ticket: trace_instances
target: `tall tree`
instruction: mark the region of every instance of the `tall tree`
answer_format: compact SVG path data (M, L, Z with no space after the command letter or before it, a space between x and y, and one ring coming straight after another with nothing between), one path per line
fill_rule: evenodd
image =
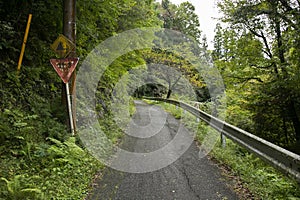
M191 37L200 43L200 39L201 35L200 26L199 20L197 15L195 12L195 8L191 3L187 2L182 3L178 6L177 7L174 3L173 5L169 0L162 0L161 6L159 8L160 12L159 16L160 18L163 22L163 28L166 28L178 31Z
M214 60L217 60L222 58L223 52L221 51L225 50L223 48L223 38L222 40L223 35L222 31L222 27L220 23L217 23L214 31L215 32L214 41L213 39L214 49L213 51L212 54Z
M299 63L292 58L291 54L298 54L298 50L294 50L299 46L299 36L292 37L299 28L299 1L276 0L272 1L264 0L245 1L231 0L221 0L218 5L224 14L223 20L230 23L232 28L239 32L240 36L244 32L257 40L256 44L262 47L263 58L257 59L252 58L250 62L244 64L261 74L259 82L263 82L263 84L256 84L258 93L252 94L256 97L250 109L255 112L254 119L256 123L256 132L264 136L276 141L276 139L285 137L285 141L278 139L277 143L288 145L289 142L293 143L296 139L300 143L299 98L299 90L294 88L299 88L299 82L295 81L298 79ZM244 58L249 57L238 51L235 57L240 56ZM270 123L270 120L275 123Z

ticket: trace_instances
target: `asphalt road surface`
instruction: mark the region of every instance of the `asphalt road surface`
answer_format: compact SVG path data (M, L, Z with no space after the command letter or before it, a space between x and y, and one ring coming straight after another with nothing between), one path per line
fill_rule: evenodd
M102 178L94 182L94 187L87 199L93 200L97 199L132 200L142 200L146 199L161 200L200 200L198 199L211 200L238 199L236 194L229 187L217 166L206 157L199 159L199 149L196 144L192 141L190 146L188 137L192 137L189 131L181 125L179 121L156 106L151 106L141 101L135 101L137 110L128 128L126 137L124 139L121 148L127 151L145 155L147 162L141 159L142 164L137 160L122 156L117 158L113 163L121 169L123 165L126 172L108 168L104 171ZM155 157L147 157L149 152L159 152L159 155ZM175 147L162 151L158 151L171 144ZM174 142L175 137L185 135L178 138L183 142ZM168 162L173 162L169 166Z

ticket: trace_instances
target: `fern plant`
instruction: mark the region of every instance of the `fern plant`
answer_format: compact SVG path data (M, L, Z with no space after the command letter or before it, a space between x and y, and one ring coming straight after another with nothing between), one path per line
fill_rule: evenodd
M2 177L1 180L5 182L6 184L6 190L2 192L5 197L5 199L10 200L20 200L29 199L27 200L34 199L43 199L43 194L40 189L32 187L32 186L27 183L28 181L25 176L26 175L16 175L10 180L7 179Z

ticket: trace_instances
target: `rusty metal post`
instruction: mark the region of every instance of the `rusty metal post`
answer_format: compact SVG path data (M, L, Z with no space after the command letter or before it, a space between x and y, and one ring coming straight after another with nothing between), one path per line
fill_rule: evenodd
M65 36L76 45L76 4L76 0L64 0L63 21L63 35ZM66 94L70 92L72 104L72 115L73 122L69 123L67 124L69 124L73 123L75 131L76 131L76 102L75 98L76 96L76 71L74 71L70 80L71 86L68 92L66 92L66 89L65 84L63 84L62 97L63 104L66 105ZM76 57L76 46L75 46L74 50L67 56L69 57Z

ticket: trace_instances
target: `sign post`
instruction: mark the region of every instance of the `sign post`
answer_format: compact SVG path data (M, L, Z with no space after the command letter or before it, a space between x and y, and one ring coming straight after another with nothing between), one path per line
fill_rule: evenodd
M63 57L77 57L76 54L76 0L63 0L63 35L70 41L71 41L74 46L74 47L70 52L70 53ZM76 72L74 72L71 77L69 81L69 89L70 89L69 93L71 94L72 106L72 112L74 113L73 118L73 122L76 132L76 114L75 116L76 110ZM67 94L66 89L66 87L62 87L62 105L66 106L67 108L66 103L68 103L63 100L66 99L65 95Z
M74 126L72 109L71 98L69 88L69 79L70 79L72 74L76 67L79 60L79 58L66 58L62 59L50 59L50 62L53 67L64 83L65 83L66 87L67 99L67 103L69 118L71 132L72 136L75 135L75 130Z
M62 84L62 90L61 95L62 99L62 106L66 109L69 114L69 118L66 120L71 120L66 123L71 125L72 136L76 130L76 115L73 115L73 113L76 113L76 72L72 73L78 61L76 54L76 20L75 22L76 16L76 0L63 0L63 34L60 34L58 37L50 47L61 59L51 59L50 62L65 84ZM75 65L72 59L77 59L76 63ZM71 59L66 62L62 59ZM63 70L67 68L66 72ZM69 88L69 81L71 85ZM65 65L67 67L61 67Z
M71 135L74 136L75 134L75 130L73 121L73 117L72 108L70 95L69 88L69 84L68 82L64 84L66 84L67 101L67 103L69 116L70 126L71 131Z

